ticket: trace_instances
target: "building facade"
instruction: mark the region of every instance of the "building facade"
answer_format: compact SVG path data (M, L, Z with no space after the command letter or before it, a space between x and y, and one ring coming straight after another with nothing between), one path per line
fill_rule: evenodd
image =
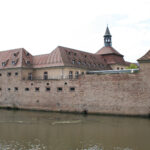
M27 51L23 48L5 51L1 51L0 54L0 70L2 71L8 69L20 69L21 73L21 77L23 80L30 79L55 79L74 78L78 78L79 75L82 75L86 73L86 71L91 70L99 70L124 69L130 64L123 60L123 55L118 52L112 47L111 36L111 35L109 30L107 26L106 32L104 36L104 42L105 46L98 51L98 52L94 54L90 53L60 46L59 46L54 50L51 53L42 55L34 56Z
M0 52L0 107L7 108L7 107L12 108L38 110L72 112L84 112L106 114L129 115L142 115L149 116L150 112L150 81L149 77L150 73L150 51L138 60L140 65L140 70L136 73L131 72L129 73L124 73L118 72L114 74L109 74L105 73L101 74L97 73L93 74L87 74L88 71L99 71L112 70L119 66L127 66L121 54L112 48L109 29L107 27L106 33L103 40L106 41L105 46L95 54L85 52L64 47L59 46L49 54L34 56L22 48L18 49ZM110 38L106 38L108 34Z

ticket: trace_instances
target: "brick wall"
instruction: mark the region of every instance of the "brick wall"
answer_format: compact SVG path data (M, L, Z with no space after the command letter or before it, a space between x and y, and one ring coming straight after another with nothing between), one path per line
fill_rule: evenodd
M27 109L47 110L56 111L81 112L85 110L91 113L113 114L130 115L150 115L150 86L149 77L150 75L149 64L141 64L141 70L139 73L131 74L117 74L95 75L83 75L78 78L80 79L67 80L69 79L57 80L33 80L35 81L21 80L20 74L22 70L17 70L20 75L16 76L15 75L16 70L12 70L11 69L12 74L9 78L7 75L8 70L2 72L2 76L0 76L0 84L1 88L0 95L0 107L15 107ZM58 91L59 86L63 91ZM46 88L50 88L50 91L46 91ZM39 91L36 91L35 88L39 88ZM70 90L70 88L75 88L75 90ZM15 87L19 88L16 92ZM24 90L27 88L29 89L28 91ZM12 90L8 90L9 87Z

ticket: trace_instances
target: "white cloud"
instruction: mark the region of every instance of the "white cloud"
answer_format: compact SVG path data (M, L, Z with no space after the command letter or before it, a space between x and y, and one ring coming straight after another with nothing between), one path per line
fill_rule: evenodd
M0 50L3 50L20 47L23 47L30 51L32 54L36 54L47 53L53 50L56 46L61 45L88 51L94 53L103 46L103 37L105 30L107 24L109 24L110 30L112 34L113 42L113 46L119 51L126 56L126 60L134 61L146 52L150 47L149 41L150 33L149 27L150 25L150 19L149 12L150 4L149 0L106 0L108 1L102 0L12 0L6 0L4 1L0 1L0 18L1 22L0 27Z

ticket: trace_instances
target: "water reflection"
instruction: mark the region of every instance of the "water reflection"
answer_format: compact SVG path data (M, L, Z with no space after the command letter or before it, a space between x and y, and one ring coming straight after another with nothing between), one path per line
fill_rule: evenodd
M0 150L150 150L150 145L149 141L150 137L150 119L138 118L117 117L95 116L88 116L86 117L81 115L65 114L42 112L13 111L0 110Z

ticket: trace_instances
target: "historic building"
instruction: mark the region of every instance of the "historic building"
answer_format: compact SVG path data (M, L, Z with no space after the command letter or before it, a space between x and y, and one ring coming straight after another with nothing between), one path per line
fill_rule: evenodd
M104 47L103 47L95 54L101 55L103 57L107 64L109 64L113 70L121 70L126 69L126 67L130 65L130 63L125 61L123 57L125 57L116 50L112 47L112 42L111 37L112 37L110 33L109 29L107 26L106 31L104 37Z
M1 51L0 54L0 70L19 69L21 73L21 77L23 80L44 79L51 79L78 78L79 75L82 75L86 73L86 71L91 70L102 70L121 69L125 69L126 66L130 64L125 61L124 62L123 56L112 47L111 36L111 35L109 30L107 26L106 32L104 36L104 47L100 49L97 53L94 54L65 47L59 46L54 50L51 53L42 55L34 56L27 51L23 48L5 51ZM10 71L7 76L11 75Z
M5 51L0 51L0 108L10 108L53 111L66 112L84 112L106 114L129 115L149 116L150 114L150 74L150 51L138 60L139 62L140 68L135 70L119 70L125 68L128 63L123 58L123 56L112 47L111 36L108 27L104 36L104 47L94 54L68 48L59 46L49 54L34 56L24 49L24 48ZM90 71L94 74L89 74ZM114 71L113 69L120 69Z

